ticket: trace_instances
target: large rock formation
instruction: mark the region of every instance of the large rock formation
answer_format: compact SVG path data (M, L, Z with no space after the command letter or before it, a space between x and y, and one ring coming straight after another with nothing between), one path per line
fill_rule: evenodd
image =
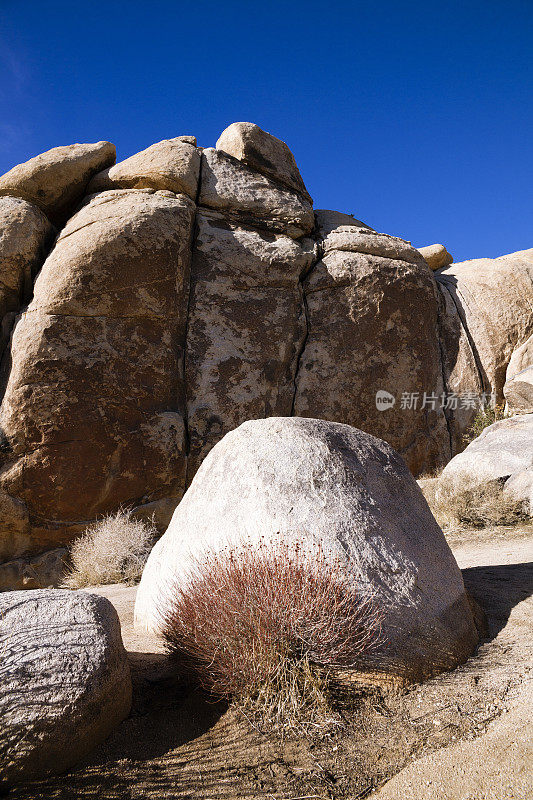
M73 765L107 737L129 712L131 704L131 680L128 661L122 641L118 616L112 605L104 598L83 592L42 591L6 592L0 596L0 791L15 783L64 771Z
M493 394L497 403L503 403L503 389L506 377L506 371L514 350L523 344L533 332L533 249L510 254L494 259L478 259L454 264L436 273L437 281L445 286L450 293L473 346L482 383L486 391Z
M317 417L347 423L381 435L403 455L415 473L428 471L437 463L450 457L449 438L443 413L429 404L408 408L401 405L400 396L423 393L441 395L443 388L437 333L437 301L435 283L421 256L408 242L376 232L346 215L318 211L316 215L321 257L304 281L307 334L300 358L293 413L298 416ZM397 396L396 405L384 411L376 406L376 392L382 389Z
M363 593L369 592L382 613L382 634L386 645L368 659L365 669L394 676L399 681L419 679L453 666L469 657L478 639L461 575L455 560L416 483L402 459L386 443L349 426L315 419L272 418L246 422L225 436L206 457L172 519L168 530L155 546L146 565L137 595L135 614L137 625L158 632L172 601L174 588L185 582L191 570L201 570L203 556L227 548L276 546L281 542L312 553L319 542L328 558L341 559Z
M193 136L178 136L158 143L116 165L114 147L106 142L57 148L13 169L0 180L0 313L3 317L0 348L7 345L0 371L0 560L32 559L46 549L62 547L92 519L123 504L166 520L210 448L227 432L249 418L276 415L318 417L354 425L387 440L402 454L415 474L443 465L461 446L462 435L473 417L472 409L442 408L442 398L451 391L501 393L510 356L533 332L530 252L495 260L479 274L469 261L434 273L409 242L377 232L347 214L316 212L289 148L251 123L234 123L221 135L216 148L199 149ZM489 324L493 309L498 310L494 332ZM60 231L44 265L55 231Z

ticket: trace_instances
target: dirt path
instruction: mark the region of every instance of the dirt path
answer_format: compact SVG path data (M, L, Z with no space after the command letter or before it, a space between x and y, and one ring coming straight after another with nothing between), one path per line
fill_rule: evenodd
M132 714L87 762L65 776L12 790L10 800L55 798L144 799L234 800L317 798L344 800L367 797L378 788L375 797L408 800L529 800L533 795L533 770L531 760L533 649L533 528L518 530L472 531L448 537L462 570L467 588L487 611L491 637L464 666L398 696L360 698L353 708L343 712L343 728L321 740L300 739L286 742L257 732L245 719L181 688L170 671L159 643L132 630L135 589L120 586L97 589L114 603L120 614L134 679L134 706Z

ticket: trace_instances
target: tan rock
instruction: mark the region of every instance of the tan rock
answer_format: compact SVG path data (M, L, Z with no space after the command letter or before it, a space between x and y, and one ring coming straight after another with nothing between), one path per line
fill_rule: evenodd
M224 152L245 163L254 170L270 177L274 180L303 195L308 201L312 202L301 176L292 153L285 142L264 131L255 124L247 122L235 122L224 130L216 144L216 149Z
M449 253L444 245L440 244L435 244L424 247L418 249L431 269L435 271L447 266L453 262L453 256Z
M533 333L529 338L514 350L509 363L506 374L506 381L510 381L519 373L531 366L533 366Z
M362 228L372 231L373 229L365 223L357 219L352 215L332 210L321 209L317 209L315 213L315 219L317 232L321 240L325 240L329 234L333 234L340 228L347 226L354 228Z
M325 212L317 211L316 216L319 233L321 237L321 247L324 254L333 251L361 253L395 259L400 259L410 263L419 264L423 263L417 251L405 240L377 232L356 220L350 223L348 215L336 215L340 217L347 217L346 221L338 219L338 224L330 211Z
M382 246L382 252L401 252L405 257L401 259L369 254L367 244L363 242L363 252L355 251L365 231L357 226L350 227L344 223L326 234L326 253L304 280L307 310L308 332L297 373L294 412L296 416L323 418L356 426L381 437L402 453L413 473L429 472L450 458L450 442L445 419L438 400L443 390L442 375L437 338L437 301L434 280L419 254L405 242L375 233L376 250ZM377 394L380 390L392 395L394 403L381 408L377 408ZM417 395L417 408L402 408L402 396ZM423 392L435 397L434 409L428 401L422 410ZM347 249L330 249L335 243Z
M29 512L25 503L0 491L0 560L15 558L27 552L31 545Z
M497 480L501 481L533 467L533 414L522 414L500 420L485 428L479 436L473 440L463 452L455 456L446 466L442 473L443 479L458 479L465 475L469 482L480 484Z
M104 191L110 189L147 188L168 190L175 193L185 193L195 201L197 195L201 155L199 149L180 137L159 142L121 162L104 170L93 177L87 189L87 193Z
M30 549L42 549L43 539L52 545L69 540L71 526L124 504L146 503L167 496L181 495L185 474L182 369L189 285L190 242L195 207L189 199L145 191L128 190L99 194L76 214L64 229L36 281L34 299L13 332L12 366L0 417L6 443L1 481L4 491L38 511Z
M437 284L441 300L439 311L439 337L442 356L446 398L444 412L447 418L452 442L452 456L461 451L464 446L464 437L487 398L483 398L484 390L482 379L469 338L451 294L445 284ZM466 398L473 398L474 402L469 402Z
M0 178L0 195L9 195L23 198L33 203L43 210L52 220L61 219L74 204L82 198L90 178L98 172L114 163L116 157L115 148L111 143L102 141L94 144L75 144L57 147L35 157L26 162L15 167Z
M504 394L508 409L512 412L533 412L533 364L518 373L511 380L506 382L504 388Z
M201 565L206 553L220 552L224 547L257 546L261 542L273 548L280 542L301 546L303 553L315 553L316 543L320 542L326 556L341 559L363 593L370 592L377 607L382 611L381 630L387 646L363 660L359 668L395 677L400 682L420 679L465 660L471 653L478 639L459 568L415 481L401 458L384 442L349 426L313 419L271 418L248 421L224 437L207 456L177 510L165 535L156 544L148 560L138 589L135 610L136 625L159 631L175 585L180 588L193 565Z
M31 296L33 278L42 265L53 239L54 229L44 214L35 206L19 197L0 197L0 322L9 312L18 312L21 307ZM14 316L7 321L6 329L0 337L0 356L4 349Z
M228 431L250 418L291 414L297 357L305 332L303 301L299 278L311 265L315 257L315 244L308 239L298 243L285 236L238 227L225 221L198 214L189 315L186 364L187 404L191 452L188 472L189 480L211 447Z
M68 550L64 548L59 548L47 551L31 559L18 559L0 564L0 591L26 590L60 586L66 575Z
M0 785L4 789L20 782L62 772L75 764L105 739L128 714L131 706L131 678L127 656L122 642L118 614L106 598L63 589L0 593L0 719Z
M286 234L292 238L298 238L311 232L314 226L314 217L311 203L299 194L280 187L272 179L250 169L233 157L209 147L203 153L199 204L224 213L238 223L268 228Z
M515 348L533 334L533 250L510 254L494 259L480 259L454 264L439 272L437 278L450 292L463 320L474 348L477 361L482 371L483 384L495 395L497 404L503 402L503 388L508 364Z
M511 477L506 480L503 490L505 494L509 494L516 500L522 501L525 513L533 517L533 465L514 473Z

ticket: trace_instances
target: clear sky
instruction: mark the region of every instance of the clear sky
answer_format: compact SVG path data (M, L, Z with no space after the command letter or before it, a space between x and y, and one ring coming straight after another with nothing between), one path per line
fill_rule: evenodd
M457 260L482 256L495 256L533 246L533 0L455 0L331 2L297 1L200 2L172 0L77 0L63 1L0 0L0 174L33 155L60 144L107 139L116 144L119 160L161 139L193 133L201 146L213 146L221 131L232 121L252 121L289 143L316 206L352 213L378 230L408 238L417 246L442 241Z

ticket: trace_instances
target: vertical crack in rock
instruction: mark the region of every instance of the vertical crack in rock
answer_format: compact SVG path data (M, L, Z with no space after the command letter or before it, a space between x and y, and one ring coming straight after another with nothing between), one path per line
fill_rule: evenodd
M309 337L310 331L310 321L307 300L304 285L304 280L313 270L320 257L317 251L316 258L310 268L300 275L299 282L299 286L301 293L301 299L302 303L300 311L300 314L304 322L304 334L302 338L300 346L296 355L293 385L294 383L294 389L291 406L290 415L291 417L295 416L295 408L298 389L298 380L300 368Z
M200 160L198 182L195 200L195 214L193 224L193 230L191 238L191 245L189 279L189 287L187 304L182 366L182 405L183 411L185 459L186 460L184 485L186 490L189 484L189 460L191 449L191 439L189 423L187 381L187 353L189 329L190 310L192 297L194 253L198 234L198 222L197 217L201 190L203 159L201 155ZM203 148L198 148L202 153Z
M443 391L447 397L449 393L449 386L446 373L445 360L442 332L442 315L445 311L442 298L438 296L437 286L436 285L437 311L437 316L436 333L439 351L439 359L443 385ZM448 433L450 449L450 457L454 457L455 451L452 429L452 424L453 414L449 417L445 404L443 404L442 409Z
M435 280L447 290L452 301L455 306L473 355L481 386L483 392L490 392L490 386L488 386L487 380L478 351L476 344L469 330L463 309L457 301L455 294L455 290L460 297L461 295L457 287L447 280L443 280L440 276L436 275ZM466 303L466 299L462 297L463 302Z

